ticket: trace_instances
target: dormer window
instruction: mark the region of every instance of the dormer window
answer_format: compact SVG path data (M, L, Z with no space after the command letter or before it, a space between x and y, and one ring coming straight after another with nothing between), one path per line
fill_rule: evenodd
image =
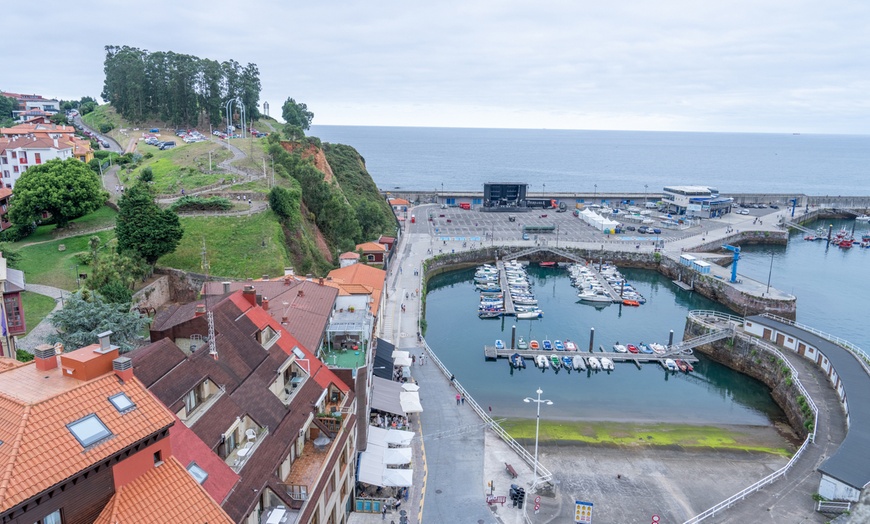
M189 428L223 395L224 389L208 379L205 379L183 396L183 401L184 405L176 414Z
M277 341L281 334L269 326L267 326L257 333L257 340L266 350L270 347Z

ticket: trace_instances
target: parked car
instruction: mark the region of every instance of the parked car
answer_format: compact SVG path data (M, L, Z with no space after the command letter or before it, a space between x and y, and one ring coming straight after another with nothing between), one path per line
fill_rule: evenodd
M657 228L653 228L651 231L651 233L657 234L657 235L662 233L661 229Z
M738 214L743 215L748 215L750 214L748 210L744 209L740 209L742 210L738 211Z
M173 148L176 146L176 142L172 141L167 141L160 144L159 148L160 150L164 150L168 149Z
M645 234L647 233L649 228L646 226L642 226L637 229L638 233Z
M523 233L522 235L522 239L525 240L529 240L529 236L528 233Z
M776 204L771 204L769 207L772 209L779 209L779 206Z
M624 228L628 231L636 231L637 228L635 226L629 225Z

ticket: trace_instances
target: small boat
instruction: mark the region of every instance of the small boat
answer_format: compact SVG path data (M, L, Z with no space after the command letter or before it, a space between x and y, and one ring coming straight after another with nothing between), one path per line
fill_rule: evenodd
M593 370L600 370L601 368L601 364L597 357L588 357L588 364L590 369Z
M639 307L640 303L638 301L634 300L623 300L623 305L628 306L635 307Z
M693 371L693 366L684 360L680 359L675 360L675 364L680 371L685 372L689 372Z
M639 349L636 346L632 344L628 344L626 347L629 352L632 353L636 354L639 353Z
M542 318L543 314L542 310L536 310L534 311L524 311L516 313L516 317L519 319L533 319Z
M578 370L585 371L586 369L586 365L584 360L581 356L577 355L579 356L574 356L572 359L573 369Z
M577 351L577 345L573 342L569 340L565 340L565 347L566 351Z
M856 219L854 220L861 222L870 222L870 215L863 215L856 217Z
M563 356L561 360L562 360L562 364L565 369L569 370L573 368L573 362L572 357L567 356Z
M543 349L549 351L553 349L553 347L551 342L549 339L545 339L542 343L543 345Z
M623 345L622 345L618 343L613 345L613 346L614 351L621 353L625 353L627 352L627 348Z
M503 350L505 347L504 341L500 339L496 339L495 342L495 346L497 350Z
M479 311L478 316L482 319L493 318L497 318L501 317L503 312L501 311Z
M533 350L537 350L540 349L540 346L537 340L531 340L529 343L529 349Z
M517 369L522 369L526 367L524 358L516 352L515 354L511 355L510 360L511 366Z
M601 357L600 361L602 369L609 371L615 370L614 369L614 365L613 361L609 358L605 357Z
M649 346L653 351L656 354L662 355L666 353L667 349L664 345L656 343L650 343Z
M556 264L556 262L552 261L543 261L545 262L540 262L540 266L543 267L554 267Z
M538 368L545 369L550 367L549 361L547 359L544 355L537 355L535 358L536 365Z
M554 342L554 346L555 350L560 351L564 351L565 347L561 340L555 340Z
M528 344L524 339L523 337L519 337L519 338L517 342L517 349L524 350L528 349Z
M640 353L647 354L652 354L653 350L648 346L642 342L638 344L638 348L640 352Z
M592 303L612 303L613 301L611 297L605 293L601 292L585 292L577 294L580 301Z
M561 365L561 362L559 357L555 355L550 356L550 360L554 369L559 369Z
M676 370L678 365L677 364L673 359L669 358L665 360L665 365L669 371L674 371Z

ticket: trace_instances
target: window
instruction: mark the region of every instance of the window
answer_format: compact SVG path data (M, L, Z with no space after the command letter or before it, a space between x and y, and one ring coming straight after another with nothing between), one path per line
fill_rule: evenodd
M19 171L19 167L20 166L17 165L13 166L13 171L14 173L18 173Z
M186 469L197 482L201 485L205 482L208 477L208 473L195 462L191 462Z
M17 328L23 326L19 299L18 295L12 295L4 297L6 315L9 328Z
M34 153L34 158L35 164L41 164L41 153Z
M163 464L162 455L162 451L159 450L153 453L153 457L154 465L158 466Z
M67 427L85 449L113 435L96 414L92 414L67 425Z
M63 522L60 508L50 514L39 520L34 524L62 524Z
M108 399L119 412L123 414L128 412L132 410L136 407L134 403L128 398L126 394L122 392L112 396Z
M198 385L187 394L184 399L187 414L189 414L198 406L202 403L204 399L202 393L202 384Z
M371 262L371 261L375 261L375 256L371 254L367 255L367 260Z

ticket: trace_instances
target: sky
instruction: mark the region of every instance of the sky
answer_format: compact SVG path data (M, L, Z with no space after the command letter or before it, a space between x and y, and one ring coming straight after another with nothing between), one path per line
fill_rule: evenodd
M154 0L147 1L90 0L83 9L58 0L44 0L37 9L22 1L3 6L0 34L7 43L0 48L0 90L40 94L50 98L77 99L87 95L98 98L103 84L104 45L127 45L151 51L173 51L221 61L229 59L258 64L262 86L261 102L268 101L271 115L280 118L280 107L288 97L307 104L316 125L407 126L870 134L870 2L837 0L732 0L725 2L700 2L696 0L552 1L477 0L424 2L366 1L293 2L285 0L260 0L255 2Z

